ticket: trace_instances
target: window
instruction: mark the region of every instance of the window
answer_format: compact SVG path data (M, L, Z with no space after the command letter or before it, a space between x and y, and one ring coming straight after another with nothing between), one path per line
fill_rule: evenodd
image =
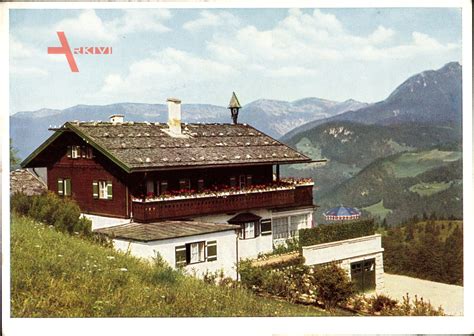
M191 264L207 261L209 262L217 260L217 241L211 241L207 242L201 241L199 242L195 242L175 247L175 263L176 267L182 267Z
M159 193L162 194L167 192L168 188L168 184L166 180L164 180L160 182L160 186Z
M196 242L198 243L193 243L189 244L190 248L190 263L196 263L205 261L204 253L205 243L206 242Z
M155 193L154 187L155 189L155 184L153 180L147 180L146 183L146 195L149 196Z
M246 178L246 186L248 187L252 185L252 175L247 175Z
M81 154L81 146L68 146L67 149L67 157L75 159L80 158Z
M298 215L281 217L277 217L272 219L273 233L273 238L276 239L295 237L299 236L298 235L299 229L307 227L307 213L302 215Z
M71 196L71 179L67 178L58 178L57 183L58 195L63 196Z
M191 189L190 184L190 179L188 178L184 178L179 180L179 185L181 190L189 190Z
M240 189L245 188L246 184L245 185L246 181L246 176L244 175L240 175L239 178L239 187Z
M299 215L291 216L290 219L290 224L289 233L291 237L297 237L298 235L299 229L304 228L306 228L307 224L307 216L308 215L304 214L303 215Z
M289 238L288 237L288 217L278 217L272 219L273 235L273 239Z
M237 177L234 176L230 177L230 187L236 187L236 178Z
M272 226L271 219L262 219L261 222L261 235L271 235L272 233Z
M200 191L204 190L204 179L200 178L199 180L198 178L197 185L197 190Z
M67 157L70 158L77 159L82 157L83 158L93 158L93 153L92 148L85 146L68 146L67 149Z
M112 194L113 190L111 181L93 181L93 198L98 199L106 199L111 200L112 198Z
M259 234L258 227L259 229L257 222L247 222L241 224L241 229L239 232L239 238L242 239L248 239L257 237Z

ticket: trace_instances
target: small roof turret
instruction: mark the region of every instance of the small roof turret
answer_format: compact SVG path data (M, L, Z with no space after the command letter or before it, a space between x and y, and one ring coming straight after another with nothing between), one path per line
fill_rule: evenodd
M236 92L233 92L229 104L228 108L241 108L241 106L237 97L235 93Z

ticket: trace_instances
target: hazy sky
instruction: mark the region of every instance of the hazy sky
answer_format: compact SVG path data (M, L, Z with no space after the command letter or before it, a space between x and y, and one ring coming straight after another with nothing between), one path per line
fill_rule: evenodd
M317 97L340 101L351 98L366 102L373 102L385 99L400 83L415 73L430 69L436 69L451 61L461 61L461 10L452 8L344 9L307 9L152 9L112 10L108 9L58 10L17 9L10 11L10 113L43 108L64 108L79 104L106 104L124 102L164 103L167 97L179 97L185 103L206 103L224 105L228 103L232 91L236 92L242 105L259 98L294 100L306 97ZM71 48L86 46L112 46L113 55L74 55L80 71L72 74L64 55L47 55L47 48L60 45L56 31L64 31Z

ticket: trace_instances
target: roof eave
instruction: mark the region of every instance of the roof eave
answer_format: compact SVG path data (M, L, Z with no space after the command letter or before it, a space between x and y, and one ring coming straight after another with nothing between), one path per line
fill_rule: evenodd
M233 167L248 166L263 165L286 164L296 164L311 163L312 161L310 158L302 160L294 161L286 160L288 161L277 161L255 162L229 163L212 164L194 165L183 165L163 166L145 167L141 167L131 168L130 173L153 171L173 170L176 169L182 170L195 169L213 168L220 167Z

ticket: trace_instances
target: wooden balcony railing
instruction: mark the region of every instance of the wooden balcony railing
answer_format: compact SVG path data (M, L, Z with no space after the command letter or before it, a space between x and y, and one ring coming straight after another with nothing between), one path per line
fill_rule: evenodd
M132 204L133 208L133 217L136 222L149 222L166 219L174 219L205 215L230 212L236 212L260 208L276 208L296 206L311 206L313 203L312 188L312 184L307 185L298 185L287 188L275 190L267 190L259 192L246 192L218 196L214 195L182 198L172 198L153 201L133 200Z

